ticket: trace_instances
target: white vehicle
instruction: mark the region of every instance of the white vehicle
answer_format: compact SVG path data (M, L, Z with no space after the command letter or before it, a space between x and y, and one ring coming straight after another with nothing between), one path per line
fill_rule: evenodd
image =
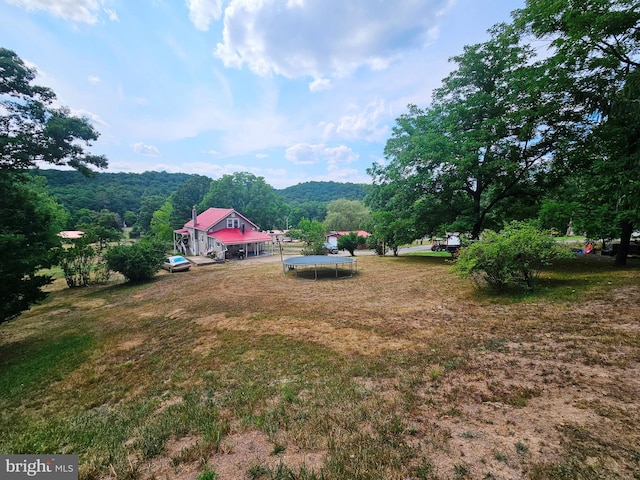
M182 256L171 256L166 258L162 266L163 269L167 270L171 273L178 271L185 271L190 270L191 262Z
M457 254L461 246L460 233L456 232L452 233L447 232L445 240L438 238L434 239L431 249L433 251L447 251L453 255Z

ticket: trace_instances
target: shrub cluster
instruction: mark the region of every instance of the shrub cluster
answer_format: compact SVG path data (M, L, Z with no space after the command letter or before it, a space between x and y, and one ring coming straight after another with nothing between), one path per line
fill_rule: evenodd
M111 275L111 271L108 267L101 253L100 249L94 247L87 238L81 238L68 248L61 248L58 253L59 257L59 264L63 270L67 284L70 288L83 287L108 281Z
M121 273L128 281L139 281L148 279L158 272L165 257L166 246L163 244L144 240L129 246L119 245L112 247L105 253L104 257L110 270Z
M469 277L473 279L479 284L486 284L498 291L503 291L510 287L523 288L530 290L534 289L542 268L550 263L552 259L570 254L567 250L562 250L547 231L539 230L534 224L525 222L511 222L499 233L489 230L484 231L480 240L462 249L453 271L464 277Z

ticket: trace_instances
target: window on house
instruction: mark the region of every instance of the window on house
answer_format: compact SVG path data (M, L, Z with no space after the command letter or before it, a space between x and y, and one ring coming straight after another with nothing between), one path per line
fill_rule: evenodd
M237 218L228 218L227 221L227 228L239 228L239 219Z

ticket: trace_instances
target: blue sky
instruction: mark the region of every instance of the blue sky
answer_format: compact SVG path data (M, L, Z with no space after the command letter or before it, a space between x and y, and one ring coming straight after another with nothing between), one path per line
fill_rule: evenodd
M243 170L262 177L276 189L308 181L371 182L365 170L383 159L383 149L397 117L407 111L407 104L428 105L432 92L452 68L447 59L462 52L463 46L488 40L486 30L496 23L509 20L511 11L524 5L522 0L0 0L0 46L13 50L40 73L36 83L53 88L61 104L91 119L101 136L90 151L108 156L110 172L142 172L151 170L202 174L215 178Z

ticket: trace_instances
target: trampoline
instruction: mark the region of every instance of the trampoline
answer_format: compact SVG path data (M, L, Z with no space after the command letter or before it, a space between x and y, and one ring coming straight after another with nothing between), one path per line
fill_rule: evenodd
M288 270L294 270L297 278L299 269L305 269L309 270L313 269L313 279L318 280L318 266L326 270L335 271L335 278L351 278L357 269L357 260L353 257L338 257L319 255L312 255L310 256L297 256L289 258L283 260L283 273L285 276ZM339 265L345 266L348 265L348 269L340 269ZM341 271L348 272L348 274L340 275ZM332 266L335 266L335 268L328 269Z

